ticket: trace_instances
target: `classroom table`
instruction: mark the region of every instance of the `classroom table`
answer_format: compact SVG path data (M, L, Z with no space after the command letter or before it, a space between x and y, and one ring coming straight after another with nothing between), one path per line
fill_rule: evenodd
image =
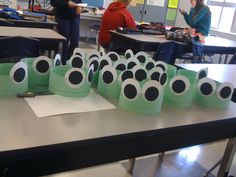
M52 174L87 167L148 155L195 145L207 143L229 138L225 153L225 155L219 171L217 177L225 177L228 173L232 161L231 157L235 154L236 128L236 103L231 102L229 108L225 110L206 108L202 106L194 104L191 108L185 109L175 108L164 104L161 111L158 115L151 116L134 113L117 108L118 109L60 115L38 118L37 117L23 98L0 98L0 168L0 172L4 173L9 177L17 177L22 176L26 177ZM117 101L113 100L109 100L116 105Z
M165 35L161 35L141 34L142 33L125 34L119 33L115 31L110 31L111 35L112 44L114 49L116 48L120 48L121 46L125 49L132 49L135 53L141 51L156 51L158 46L162 43L164 43L169 41L171 41L166 39ZM236 52L236 42L231 40L219 37L213 36L208 36L205 38L205 42L203 45L203 53L206 54L235 54ZM179 44L184 47L190 48L188 47L190 46L184 43L178 42L176 42Z
M4 19L0 18L0 20L12 23L12 26L17 27L27 27L36 28L40 28L55 29L55 28L57 25L58 24L54 21L49 20L45 21L40 21L26 20L22 20L8 19Z
M54 31L50 29L34 28L13 27L7 27L4 26L0 27L0 37L5 37L20 36L34 38L38 39L40 42L40 49L42 50L46 50L58 52L61 54L62 54L63 44L66 38Z

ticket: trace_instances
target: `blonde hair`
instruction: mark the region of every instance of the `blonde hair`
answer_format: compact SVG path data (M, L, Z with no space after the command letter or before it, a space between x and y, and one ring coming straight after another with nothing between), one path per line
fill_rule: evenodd
M130 4L132 0L116 0L116 2L121 2L127 4L125 5L129 5Z

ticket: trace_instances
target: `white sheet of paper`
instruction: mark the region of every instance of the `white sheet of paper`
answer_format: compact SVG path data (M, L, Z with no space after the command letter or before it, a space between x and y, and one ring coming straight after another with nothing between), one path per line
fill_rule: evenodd
M33 98L25 98L26 101L31 108L37 116L38 117L43 117L62 114L76 113L83 112L89 112L102 110L111 109L116 109L116 107L94 91L92 89L87 97L80 98L76 98L64 97L56 95L51 95L37 96Z
M149 5L158 6L164 7L165 3L165 0L147 0L147 4Z
M88 6L87 3L78 3L77 6L82 7L87 7Z

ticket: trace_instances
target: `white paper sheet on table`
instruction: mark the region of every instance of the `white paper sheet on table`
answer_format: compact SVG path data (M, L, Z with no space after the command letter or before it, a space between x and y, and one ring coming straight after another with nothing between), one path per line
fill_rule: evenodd
M101 110L112 109L116 109L116 107L94 91L92 90L91 89L89 96L81 98L74 98L64 97L56 95L51 95L37 96L33 98L25 98L26 101L37 116L38 117L43 117L55 115L72 113L87 112L97 111Z

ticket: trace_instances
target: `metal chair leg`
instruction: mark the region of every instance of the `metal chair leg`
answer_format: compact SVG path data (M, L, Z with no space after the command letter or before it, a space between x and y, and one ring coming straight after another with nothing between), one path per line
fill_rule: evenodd
M130 161L129 162L128 173L133 174L135 164L135 160L137 159L133 158L128 160Z
M222 161L222 157L218 162L211 167L203 176L206 177L218 166L219 166Z

